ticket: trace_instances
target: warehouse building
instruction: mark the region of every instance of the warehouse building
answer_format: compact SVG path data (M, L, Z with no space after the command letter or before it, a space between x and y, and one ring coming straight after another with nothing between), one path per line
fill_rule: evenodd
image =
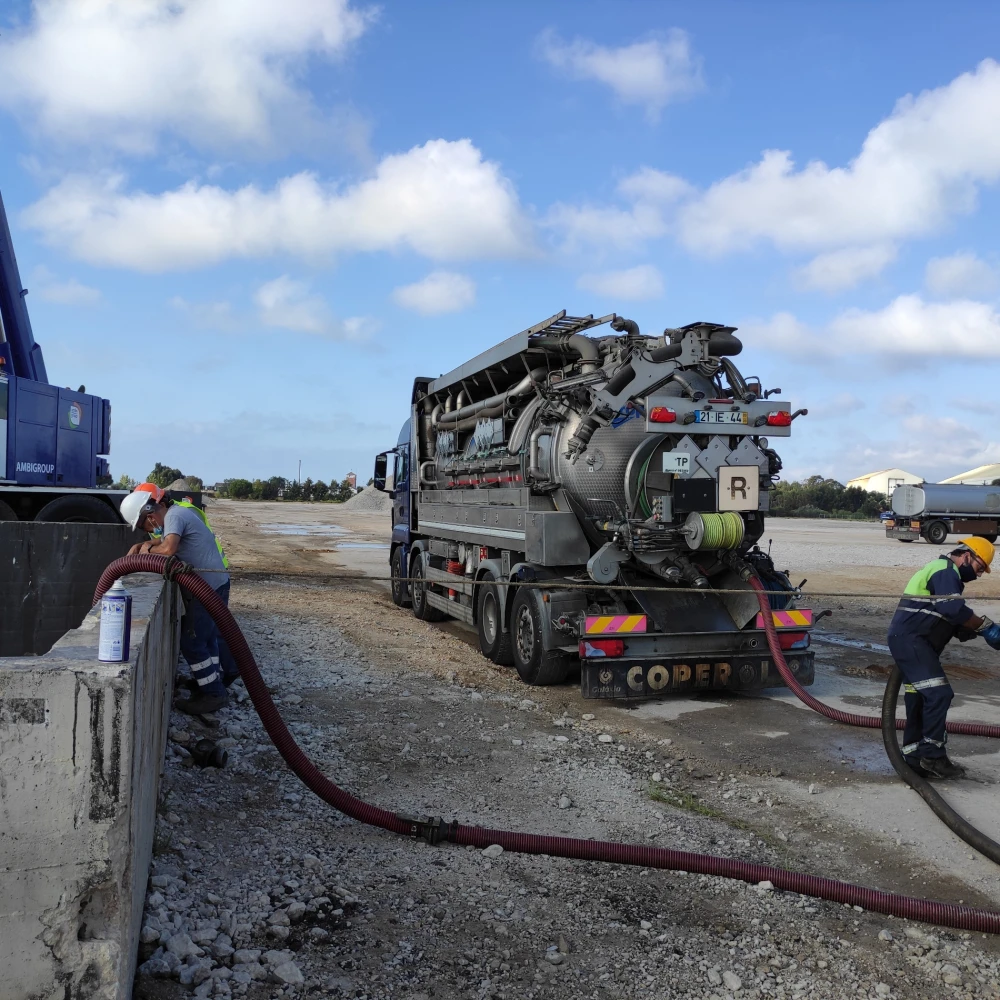
M859 487L867 491L888 495L898 486L923 483L925 478L898 468L891 468L869 473L855 478L847 482L846 487Z

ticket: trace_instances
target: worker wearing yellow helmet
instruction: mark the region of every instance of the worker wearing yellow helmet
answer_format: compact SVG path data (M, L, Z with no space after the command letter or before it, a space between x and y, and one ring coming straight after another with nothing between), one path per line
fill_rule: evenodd
M906 713L903 753L907 763L925 777L961 778L966 770L950 760L946 751L946 727L947 713L954 694L940 663L940 654L949 641L956 636L963 640L980 634L993 649L1000 649L1000 625L985 616L977 615L963 600L964 585L989 572L995 551L992 543L981 537L961 539L959 547L929 563L912 576L905 589L890 625L888 640L890 651L903 676Z

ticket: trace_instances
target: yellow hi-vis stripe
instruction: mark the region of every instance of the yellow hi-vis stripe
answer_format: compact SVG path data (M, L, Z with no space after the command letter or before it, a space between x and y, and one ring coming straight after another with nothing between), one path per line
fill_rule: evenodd
M785 612L791 620L797 624L807 626L810 624L809 620L801 611L795 610L789 610Z

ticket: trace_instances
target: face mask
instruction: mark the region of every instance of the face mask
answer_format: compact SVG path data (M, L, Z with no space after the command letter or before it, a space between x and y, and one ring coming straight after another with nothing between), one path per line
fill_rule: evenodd
M960 579L964 582L971 582L978 579L978 575L973 566L967 564L959 567Z
M154 540L158 540L162 539L163 535L163 531L162 527L158 526L149 534Z

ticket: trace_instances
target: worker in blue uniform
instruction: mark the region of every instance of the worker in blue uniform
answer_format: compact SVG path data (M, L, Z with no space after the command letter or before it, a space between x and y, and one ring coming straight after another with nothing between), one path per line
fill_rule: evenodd
M962 597L964 585L989 572L995 551L992 543L980 537L962 539L958 548L932 561L912 576L905 589L890 625L888 640L890 651L903 677L906 714L903 753L908 764L924 776L951 779L964 777L965 769L950 760L946 751L946 718L954 693L940 664L940 654L949 641L956 636L963 640L980 634L993 649L1000 649L1000 625L987 617L976 615Z
M152 553L167 556L175 555L207 583L224 602L228 604L230 579L221 549L204 520L189 508L170 502L162 489L148 482L140 485L121 502L120 514L134 529L149 532L154 538L132 546L128 554ZM228 693L224 682L223 641L214 622L200 601L188 593L181 628L181 650L190 667L194 685L192 697L174 703L178 711L200 716L217 711L228 704Z

